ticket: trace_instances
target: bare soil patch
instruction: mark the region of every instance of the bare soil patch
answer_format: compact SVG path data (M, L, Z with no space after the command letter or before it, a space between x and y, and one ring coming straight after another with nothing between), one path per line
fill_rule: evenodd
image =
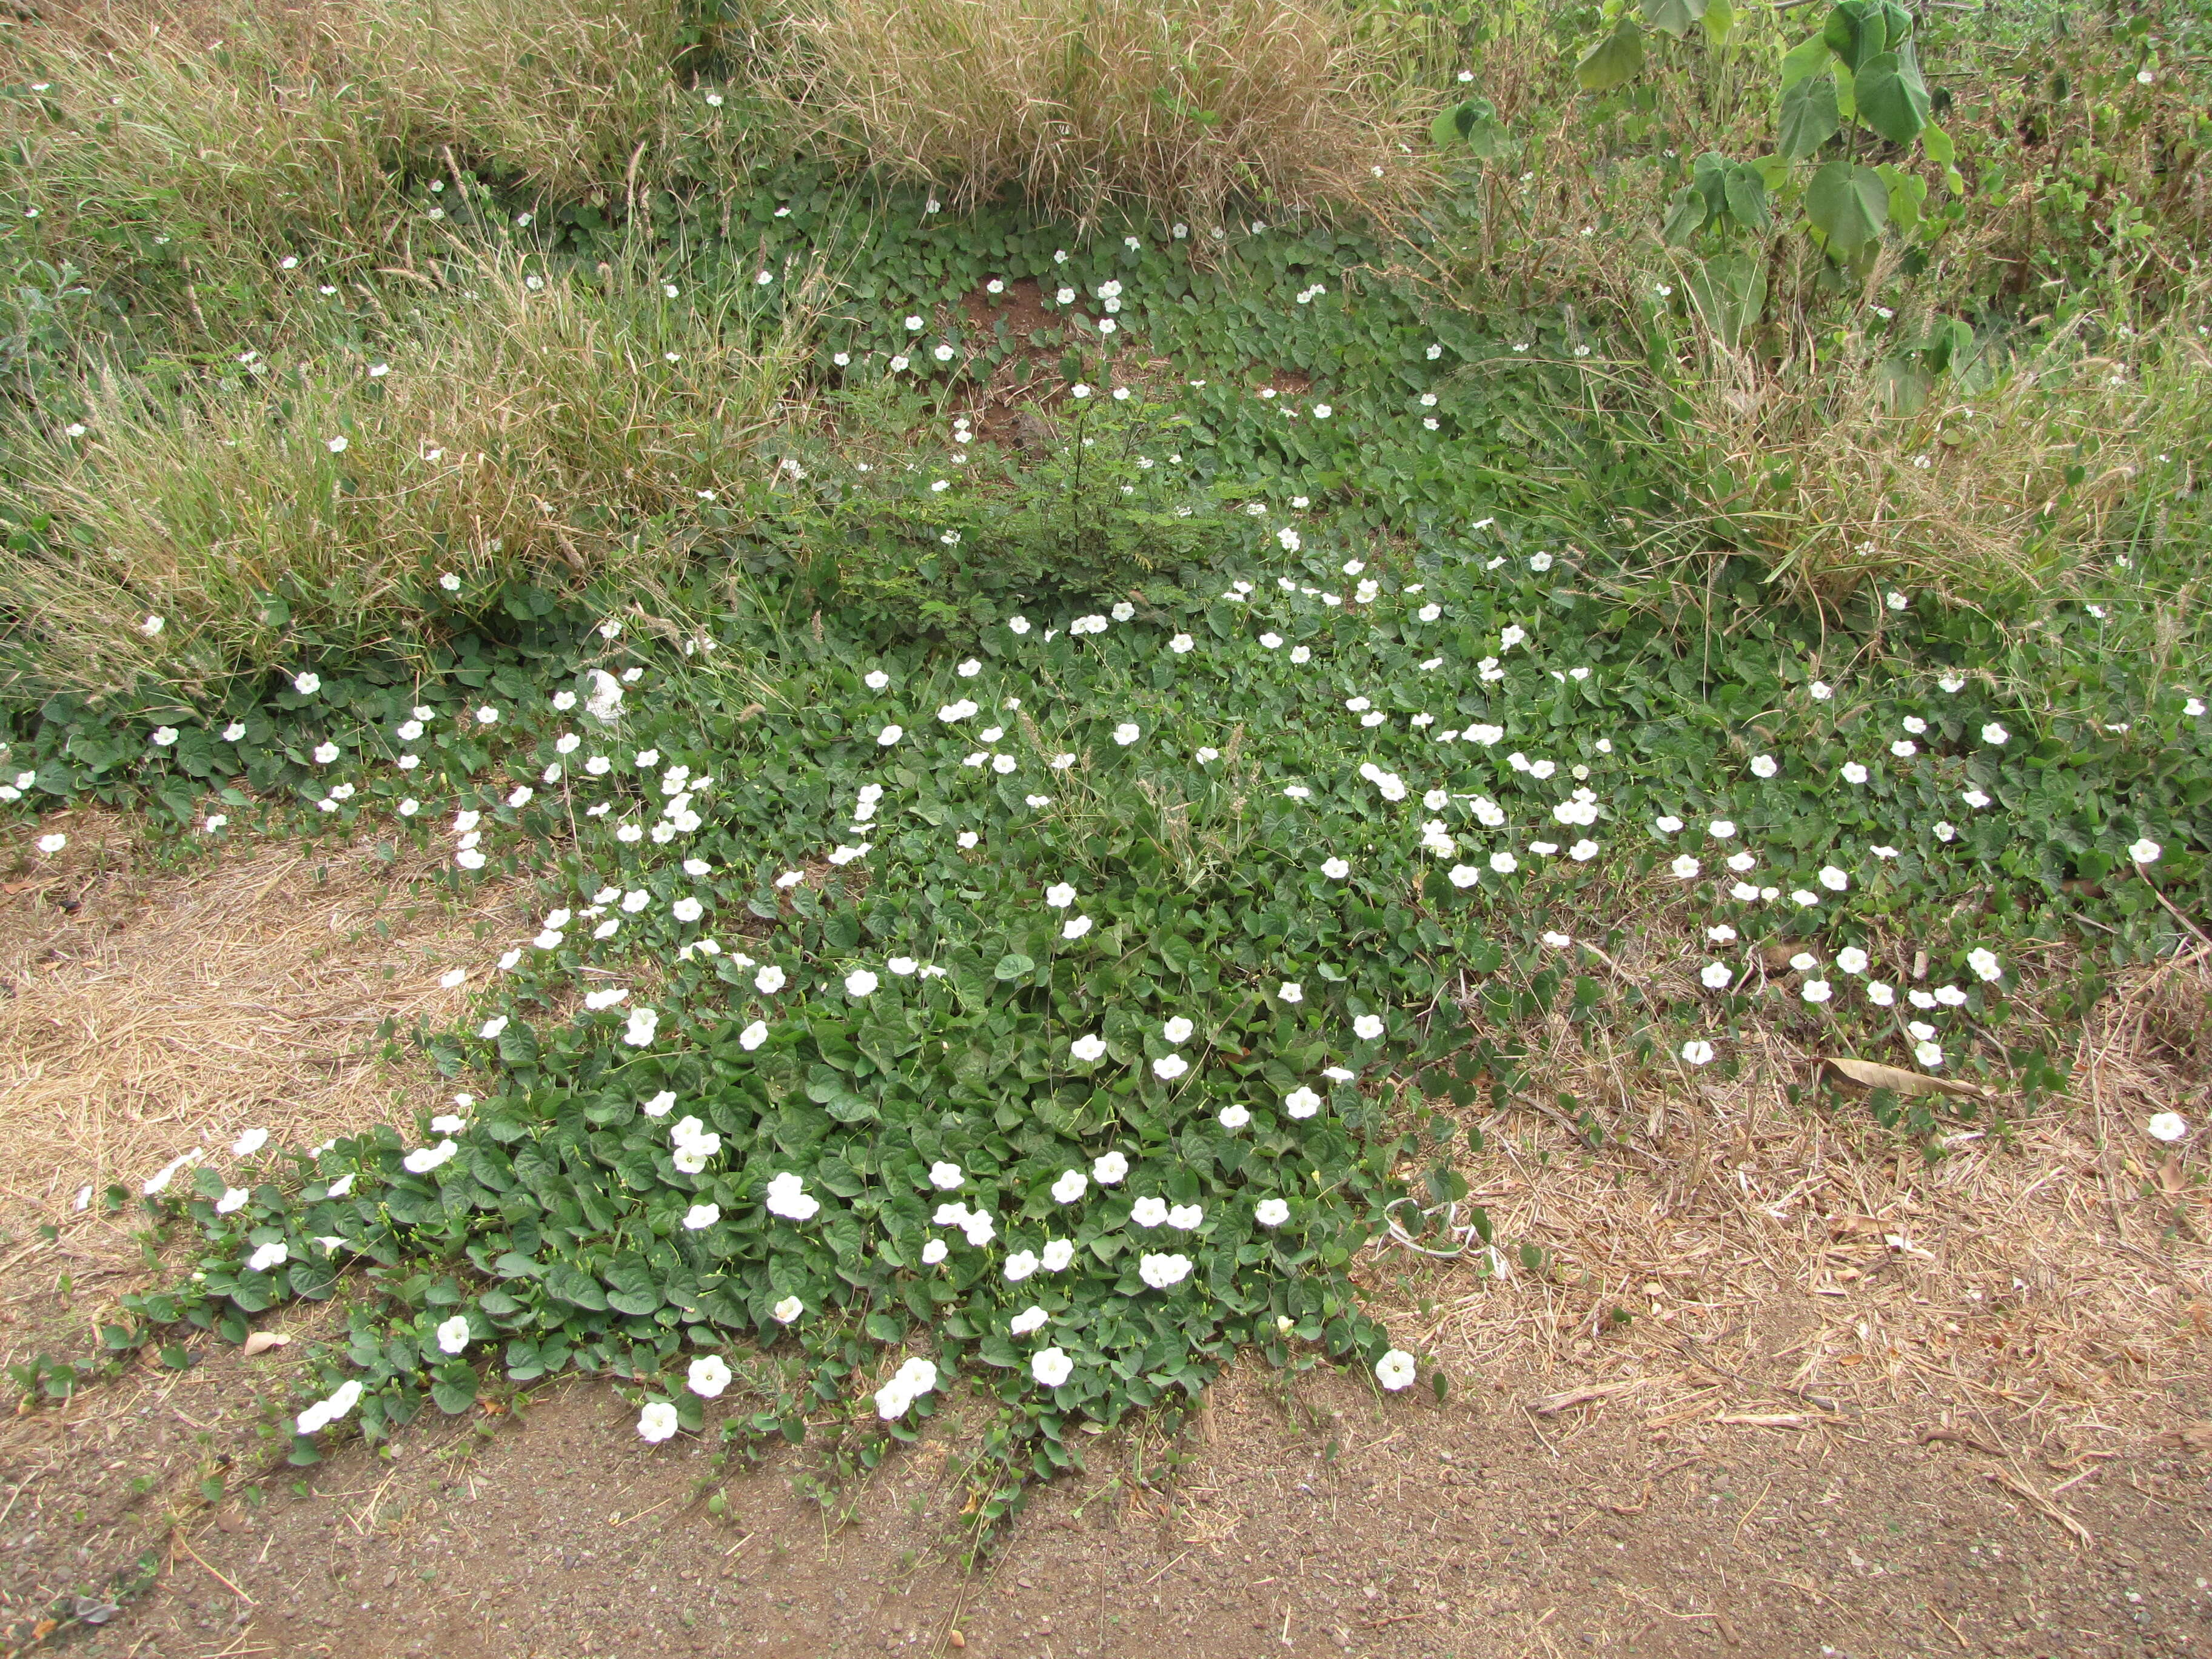
M0 1633L91 1653L141 1656L651 1656L697 1654L1237 1655L2190 1654L2212 1641L2212 1248L2200 1152L2159 1164L2125 1125L2188 1099L2203 963L2184 961L2124 983L2079 1070L2086 1095L1953 1146L1931 1165L1846 1101L1690 1076L1662 1085L1565 1029L1551 1034L1547 1080L1603 1106L1604 1146L1552 1111L1461 1114L1457 1164L1503 1237L1540 1246L1539 1266L1376 1247L1361 1277L1401 1342L1434 1353L1452 1389L1383 1397L1363 1374L1239 1366L1214 1386L1174 1442L1144 1423L1091 1439L1087 1472L1040 1491L982 1571L957 1565L982 1413L962 1405L827 1510L803 1491L811 1449L779 1449L757 1468L714 1467L712 1437L645 1447L612 1389L574 1380L416 1428L386 1457L347 1443L306 1472L277 1462L292 1375L331 1310L281 1310L261 1322L298 1340L255 1358L202 1337L185 1372L145 1359L71 1401L0 1422ZM386 1012L450 1018L466 994L436 982L448 964L479 968L526 924L507 893L398 925L408 890L369 849L248 848L174 873L155 871L118 827L79 817L61 868L34 866L0 918L8 1037L0 1046L0 1122L21 1152L6 1168L9 1241L0 1258L0 1344L10 1358L84 1341L119 1294L159 1277L121 1220L68 1209L73 1194L258 1125L303 1139L440 1097L438 1081L368 1040ZM1804 1057L1778 1051L1765 1078L1797 1076Z

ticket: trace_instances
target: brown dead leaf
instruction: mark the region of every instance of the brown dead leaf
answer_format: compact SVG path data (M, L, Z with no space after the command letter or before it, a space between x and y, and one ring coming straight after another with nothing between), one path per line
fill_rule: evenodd
M245 1357L251 1358L276 1348L288 1345L291 1340L289 1335L264 1330L252 1333L242 1346Z
M1887 1089L1899 1094L1938 1094L1984 1100L1994 1097L1991 1091L1981 1086L1956 1079L1938 1078L1881 1063L1847 1057L1824 1057L1820 1063L1845 1081L1869 1089Z

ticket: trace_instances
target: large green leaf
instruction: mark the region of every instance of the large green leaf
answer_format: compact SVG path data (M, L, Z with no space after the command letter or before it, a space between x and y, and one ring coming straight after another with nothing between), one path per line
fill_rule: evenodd
M1741 228L1755 234L1764 234L1771 227L1771 220L1765 183L1759 169L1751 163L1738 163L1729 168L1725 176L1725 198L1728 212Z
M1756 324L1763 310L1766 289L1764 262L1748 254L1735 252L1718 255L1691 268L1686 274L1685 287L1697 312L1719 342L1732 349L1740 345L1746 331Z
M1799 80L1783 93L1778 134L1778 151L1787 159L1798 160L1809 156L1841 129L1833 76L1824 74Z
M1917 137L1926 124L1930 108L1929 92L1916 62L1896 52L1884 52L1873 57L1858 72L1855 87L1858 118L1885 138L1902 145Z
M1686 34L1703 17L1706 9L1705 0L1640 0L1640 11L1644 22L1678 39Z
M1877 239L1888 215L1888 189L1874 170L1839 158L1820 168L1808 186L1806 200L1808 217L1835 252L1846 257Z
M1662 228L1662 240L1672 246L1687 246L1711 220L1711 211L1705 197L1696 184L1685 184L1672 200Z
M1877 0L1841 0L1827 18L1822 37L1831 52L1855 73L1887 46L1887 26Z
M1623 17L1610 34L1590 48L1577 64L1577 79L1583 90L1600 93L1614 89L1633 77L1642 69L1644 55L1643 29L1633 18Z

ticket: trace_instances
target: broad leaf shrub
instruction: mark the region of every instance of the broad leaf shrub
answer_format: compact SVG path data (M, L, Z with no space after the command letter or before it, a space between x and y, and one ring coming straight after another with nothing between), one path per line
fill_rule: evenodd
M1078 1455L1069 1431L1196 1390L1239 1346L1285 1364L1356 1355L1395 1387L1414 1369L1361 1310L1346 1269L1395 1205L1460 1195L1435 1100L1510 1102L1528 1082L1510 1030L1544 1012L1592 1019L1627 892L1692 943L1680 975L1636 987L1628 1047L1652 1087L1703 1066L1734 1068L1737 1026L2033 1090L2060 1080L2044 1054L2004 1046L2015 997L2066 1018L2095 1000L2102 971L2178 941L2155 885L2201 910L2211 790L2200 695L2137 654L2108 653L2088 612L2001 659L1986 621L1903 592L1885 604L1886 650L1850 666L1757 609L1755 582L1717 591L1727 653L1613 599L1577 556L1492 521L1431 538L1406 564L1379 566L1297 510L1262 510L1231 578L1170 602L999 617L947 643L876 643L788 582L754 582L726 609L696 589L664 616L583 630L550 617L539 653L453 661L432 679L301 669L234 719L99 728L58 710L9 750L9 791L61 798L114 781L189 808L204 838L254 812L445 847L453 883L536 870L546 908L485 981L480 1021L412 1034L468 1090L446 1115L280 1155L179 1159L142 1184L200 1240L190 1280L132 1301L108 1341L129 1349L181 1321L242 1339L251 1317L289 1298L346 1297L349 1333L296 1429L295 1459L343 1423L380 1439L428 1406L461 1412L487 1387L579 1370L619 1378L652 1439L720 1419L739 1443L823 1423L845 1464L871 1464L958 1385L997 1401L976 1492L987 1522ZM1479 1273L1520 1271L1482 1217ZM1876 1103L1917 1137L1937 1120Z

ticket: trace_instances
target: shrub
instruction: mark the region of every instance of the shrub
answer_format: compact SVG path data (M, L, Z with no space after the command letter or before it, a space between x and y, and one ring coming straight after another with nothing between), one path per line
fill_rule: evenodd
M707 491L728 488L794 373L808 307L803 295L778 325L708 301L665 302L655 283L532 283L513 269L491 271L426 313L391 350L387 374L362 358L238 368L218 383L174 390L110 370L84 386L85 433L21 423L12 435L18 471L6 505L33 532L0 559L0 602L13 623L6 642L17 685L105 692L150 677L188 693L233 672L288 661L307 641L346 651L410 639L447 609L522 582L568 591L649 575L701 526ZM157 636L142 631L149 614L166 619ZM438 584L456 576L458 599Z
M1404 173L1375 52L1357 41L1343 13L1322 0L1172 0L1153 6L1121 0L919 0L893 7L860 0L805 0L797 19L804 100L828 139L857 142L871 162L921 181L951 184L970 203L1015 185L1041 205L1091 221L1110 208L1145 206L1211 226L1232 195L1295 204L1372 198L1380 168Z

